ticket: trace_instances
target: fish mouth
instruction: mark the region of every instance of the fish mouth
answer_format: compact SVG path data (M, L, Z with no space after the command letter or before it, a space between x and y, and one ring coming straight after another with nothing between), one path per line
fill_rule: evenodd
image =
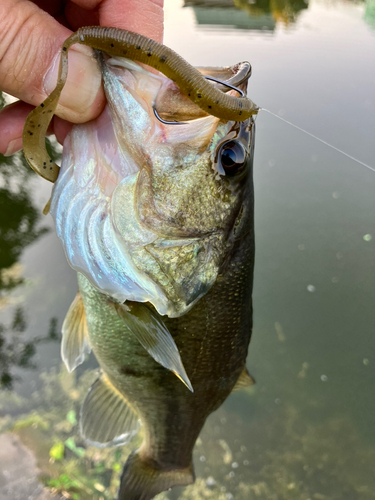
M129 59L122 57L109 57L99 51L95 51L103 74L106 75L108 71L108 67L128 69L138 76L146 75L153 78L160 83L159 88L156 83L157 92L153 94L153 108L162 120L180 124L185 121L189 121L203 117L212 116L194 103L186 95L182 94L179 88L175 83L149 67L145 67ZM231 66L225 67L200 67L196 68L206 77L210 80L213 86L225 93L229 92L236 96L236 92L232 92L233 88L238 89L239 93L246 92L248 81L252 73L252 68L250 62L244 61Z
M121 302L128 300L151 303L160 314L175 317L186 313L209 289L215 281L218 273L225 237L225 230L219 217L205 221L203 216L196 225L194 210L189 210L189 196L206 182L199 164L208 164L211 160L214 136L223 139L231 125L205 113L179 92L175 84L162 75L153 73L131 61L113 58L97 53L108 103L100 118L87 124L74 126L64 145L64 153L60 174L54 187L50 211L55 220L57 233L62 242L69 264L77 271L85 275L96 289ZM202 68L203 73L247 87L243 63L230 68ZM162 124L153 113L155 106L162 118L187 122L176 126ZM214 185L217 175L211 168L208 181ZM178 185L183 185L187 194L182 193ZM203 209L211 210L207 202Z

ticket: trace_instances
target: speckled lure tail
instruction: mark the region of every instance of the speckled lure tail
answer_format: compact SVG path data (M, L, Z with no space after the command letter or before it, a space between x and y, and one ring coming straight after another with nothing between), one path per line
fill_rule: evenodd
M78 43L86 45L114 56L125 57L148 65L159 71L178 85L182 93L206 112L223 120L243 121L258 113L259 108L247 97L237 97L227 94L215 87L197 70L171 49L157 42L138 34L116 28L95 27L82 27L66 40L62 48L57 86L47 99L28 115L23 132L23 148L25 156L30 166L42 177L52 182L56 181L59 171L59 166L49 157L45 144L47 130L57 106L59 98L66 81L68 72L68 50L73 44Z

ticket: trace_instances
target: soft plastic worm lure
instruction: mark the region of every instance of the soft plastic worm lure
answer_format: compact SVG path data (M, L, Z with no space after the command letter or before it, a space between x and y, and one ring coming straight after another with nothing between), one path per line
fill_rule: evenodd
M55 182L59 172L59 166L49 157L45 144L45 138L47 130L57 106L60 95L67 79L68 67L68 49L75 43L83 44L115 56L125 57L148 65L158 70L177 84L182 92L202 109L208 113L225 120L242 121L257 113L259 109L248 97L237 97L227 94L215 87L197 70L171 49L161 44L141 35L116 28L96 27L82 27L65 41L62 48L57 86L47 99L28 115L23 132L23 147L25 156L30 166L40 175L51 182Z

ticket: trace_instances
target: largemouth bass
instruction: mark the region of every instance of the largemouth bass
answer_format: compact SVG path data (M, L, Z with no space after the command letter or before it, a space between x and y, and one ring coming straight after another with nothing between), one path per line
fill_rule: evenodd
M120 445L133 438L142 423L144 435L142 446L131 455L125 465L119 495L120 500L149 500L160 492L177 485L187 485L194 481L192 454L194 444L208 415L220 406L233 389L253 382L245 365L252 324L251 298L254 254L252 169L255 127L252 116L241 122L223 120L208 114L185 97L171 80L160 74L154 74L126 59L112 58L97 52L108 104L101 116L88 124L74 126L64 145L63 161L52 195L50 210L70 264L78 273L79 292L68 313L63 326L62 356L69 370L73 370L92 348L101 368L101 374L90 390L81 411L81 431L86 440L97 445ZM232 68L200 70L205 74L232 82L243 69L243 64ZM187 122L176 126L160 123L153 111L156 102L160 115ZM246 90L247 79L242 77L241 89Z

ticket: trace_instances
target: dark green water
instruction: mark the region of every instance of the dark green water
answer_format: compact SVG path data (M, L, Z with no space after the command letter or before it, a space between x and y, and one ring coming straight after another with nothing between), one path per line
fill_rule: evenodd
M366 500L375 498L375 437L374 426L375 404L375 173L264 112L258 115L254 174L256 198L256 261L254 295L254 331L248 358L248 369L258 382L255 387L232 395L208 420L196 447L195 462L198 480L193 487L160 495L160 499L269 500ZM312 1L308 3L240 2L244 10L235 10L229 1L216 2L221 8L206 6L215 2L186 2L187 7L174 0L166 1L166 43L196 66L222 66L249 59L254 68L248 94L257 104L304 128L375 168L375 65L374 7L370 2ZM1 283L0 377L10 390L0 392L0 431L16 425L21 438L37 453L47 483L75 498L111 498L126 450L117 453L93 449L83 450L74 421L96 362L92 360L78 370L80 382L61 371L58 335L66 312L77 290L75 274L68 266L49 217L45 218L40 213L49 196L50 185L28 173L18 159L15 166L3 166L0 195L2 238L0 251ZM54 444L63 448L64 458L51 450ZM50 452L56 463L47 465Z

